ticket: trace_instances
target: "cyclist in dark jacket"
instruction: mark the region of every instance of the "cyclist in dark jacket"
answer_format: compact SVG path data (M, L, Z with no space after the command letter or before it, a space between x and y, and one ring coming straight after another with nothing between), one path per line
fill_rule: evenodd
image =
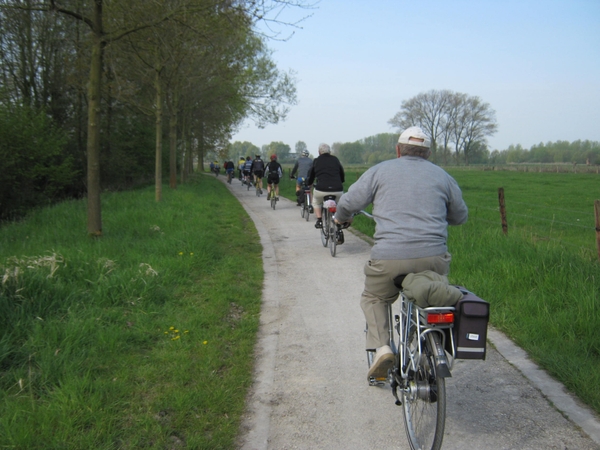
M313 204L315 213L317 220L315 224L315 228L322 228L322 213L323 197L326 195L335 195L338 203L343 193L343 184L345 180L344 170L337 157L331 155L331 150L329 144L319 144L319 157L315 158L309 174L307 184L312 184L316 181L313 192Z
M267 165L265 169L265 176L267 176L267 188L268 190L267 201L271 200L271 196L275 196L276 200L279 201L279 182L283 175L283 171L281 165L277 161L277 157L274 153L270 158L270 161Z
M262 179L264 175L264 171L265 167L264 162L261 158L261 155L256 154L252 163L251 170L253 174L255 179L255 187L259 190L259 194L262 194Z

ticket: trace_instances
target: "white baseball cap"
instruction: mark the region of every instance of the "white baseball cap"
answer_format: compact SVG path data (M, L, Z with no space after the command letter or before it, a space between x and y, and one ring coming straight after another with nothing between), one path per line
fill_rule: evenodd
M417 146L421 147L430 148L430 141L421 128L416 126L408 128L400 134L398 141L399 144L404 144Z

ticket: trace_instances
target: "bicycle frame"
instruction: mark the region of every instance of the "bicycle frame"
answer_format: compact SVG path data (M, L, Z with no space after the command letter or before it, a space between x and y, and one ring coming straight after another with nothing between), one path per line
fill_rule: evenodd
M302 189L304 193L305 197L305 203L306 207L310 209L311 203L311 190L310 186L304 185L303 186L301 189Z
M301 217L302 217L307 221L309 221L310 212L311 204L311 199L310 201L311 193L310 186L305 185L307 184L302 184L301 188L300 188L304 197L304 203L302 204L301 213Z
M436 333L440 336L441 352L446 348L446 334L444 331L453 327L453 323L437 324L426 324L428 314L435 314L454 313L455 307L435 307L421 308L410 301L401 293L400 298L401 316L395 315L396 328L398 336L398 347L399 362L396 375L403 379L407 379L409 375L417 370L421 356L424 352L422 345L427 334ZM448 361L448 370L452 370L452 365L455 355L453 336L452 333L448 333L451 339L452 357L452 361ZM416 341L416 349L412 352L409 347L413 341ZM413 327L415 331L414 337L411 332Z

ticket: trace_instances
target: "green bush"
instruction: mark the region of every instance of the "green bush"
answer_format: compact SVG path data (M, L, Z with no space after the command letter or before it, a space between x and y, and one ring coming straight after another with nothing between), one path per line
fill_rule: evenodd
M63 149L66 142L66 134L56 127L44 113L25 107L0 107L0 220L12 219L20 217L29 210L37 206L50 204L65 197L78 174L74 169L72 158L64 154Z

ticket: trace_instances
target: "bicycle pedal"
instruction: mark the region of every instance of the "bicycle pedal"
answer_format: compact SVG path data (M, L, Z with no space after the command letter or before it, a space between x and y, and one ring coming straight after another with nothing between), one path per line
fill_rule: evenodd
M368 382L370 386L384 386L387 379L386 378L382 378L368 377Z

